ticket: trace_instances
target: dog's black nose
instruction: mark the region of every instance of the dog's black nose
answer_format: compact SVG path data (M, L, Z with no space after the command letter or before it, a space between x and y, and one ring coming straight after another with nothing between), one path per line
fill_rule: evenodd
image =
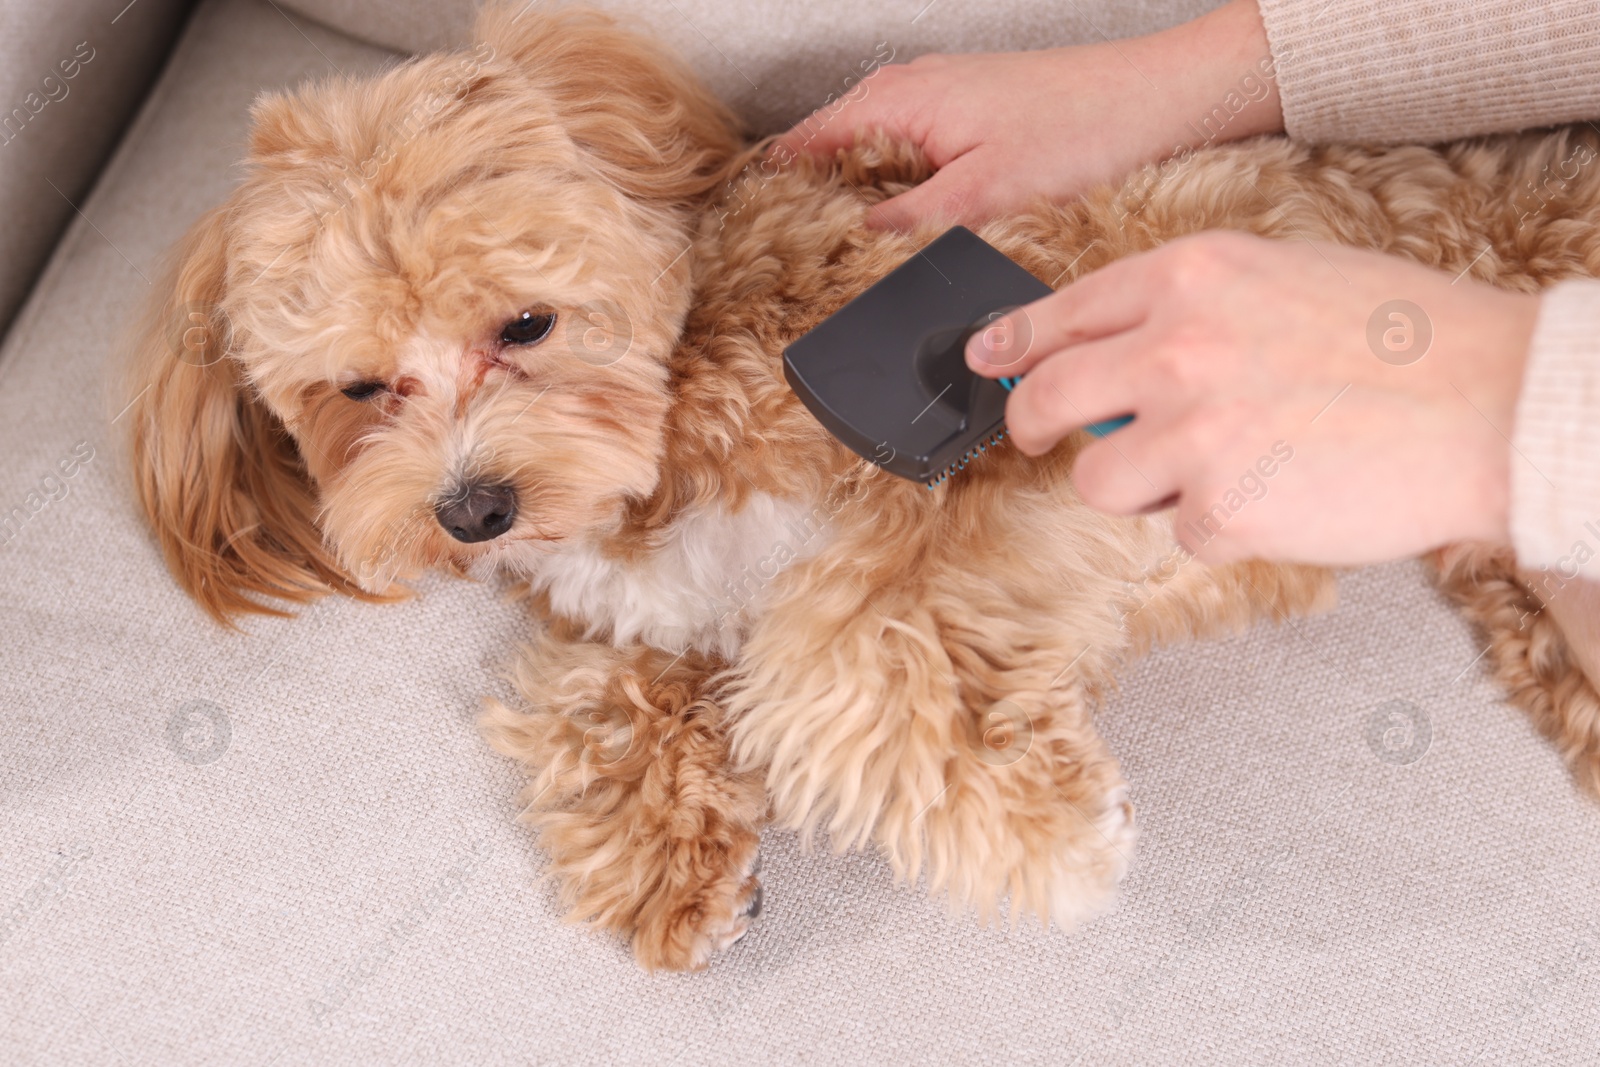
M507 531L515 519L517 503L515 489L506 484L486 485L474 483L462 486L456 493L436 506L435 511L439 523L453 538L465 543L476 543L494 539Z

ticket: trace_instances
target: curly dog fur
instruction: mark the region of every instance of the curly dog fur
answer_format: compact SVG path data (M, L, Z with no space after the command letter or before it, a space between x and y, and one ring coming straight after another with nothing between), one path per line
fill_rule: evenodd
M1068 477L1078 438L1037 461L1001 447L935 491L893 479L840 447L806 412L781 379L780 350L937 234L878 233L862 225L869 205L928 176L927 163L905 145L866 142L829 163L767 159L693 76L649 43L592 13L489 10L472 50L421 57L363 83L323 83L259 101L242 184L187 237L138 349L133 452L141 501L177 581L219 622L335 592L379 600L404 595L404 579L427 569L524 579L536 622L515 679L526 706L491 705L484 724L492 744L527 767L526 809L572 916L624 934L649 968L697 968L741 936L759 906L758 834L769 821L882 852L902 878L922 877L957 905L1072 925L1104 908L1127 866L1135 832L1123 778L1091 721L1096 701L1128 658L1152 646L1327 607L1334 590L1327 570L1253 563L1207 568L1175 556L1170 516L1106 517L1081 505ZM1561 131L1427 148L1308 148L1272 138L1204 152L1071 204L1049 205L983 227L986 239L1053 286L1181 235L1217 228L1370 247L1523 291L1600 269L1600 180L1564 181L1554 203L1526 218L1514 194L1597 141L1592 131ZM1600 788L1600 707L1530 582L1502 549L1460 545L1439 553L1443 585L1493 640L1495 667L1508 692L1559 744L1586 786ZM488 484L505 501L503 534L465 540L442 516Z

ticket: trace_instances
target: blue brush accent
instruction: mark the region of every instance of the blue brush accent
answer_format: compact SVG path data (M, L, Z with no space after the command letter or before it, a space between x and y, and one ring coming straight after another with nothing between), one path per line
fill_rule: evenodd
M1134 418L1132 415L1125 415L1091 424L1083 428L1092 436L1102 438L1132 422Z
M1132 422L1134 417L1130 415L1124 415L1090 424L1084 427L1085 431L1097 438L1102 438ZM1011 391L1020 380L1020 376L999 378L998 381L1007 391Z

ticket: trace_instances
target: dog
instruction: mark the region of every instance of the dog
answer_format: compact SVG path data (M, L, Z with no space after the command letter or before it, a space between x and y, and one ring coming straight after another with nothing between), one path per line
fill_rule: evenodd
M875 138L824 162L771 156L676 58L597 13L488 8L470 50L419 57L361 83L331 82L257 100L242 183L188 233L135 348L132 459L141 506L178 583L221 624L332 593L389 601L427 569L521 582L534 619L514 676L524 706L490 703L482 724L492 745L527 768L526 810L570 915L627 937L648 969L698 969L745 934L759 909L758 835L769 822L884 853L897 873L989 918L1032 916L1067 929L1105 909L1128 863L1136 832L1125 783L1090 714L1122 665L1148 648L1328 608L1336 591L1330 570L1255 562L1206 567L1175 551L1171 514L1109 517L1081 504L1068 477L1082 433L1035 460L1000 446L935 490L893 478L831 439L783 382L780 351L937 234L880 232L863 225L870 207L931 173L915 149ZM1600 268L1600 181L1567 182L1556 209L1521 218L1513 192L1597 141L1591 130L1561 130L1430 148L1303 147L1273 138L1198 152L1172 171L988 224L980 234L1041 279L1061 284L1120 257L1209 229L1367 245L1524 291ZM1600 784L1600 703L1547 611L1538 581L1501 548L1469 544L1434 554L1443 587L1491 637L1494 669L1593 790ZM1263 442L1284 461L1293 442Z

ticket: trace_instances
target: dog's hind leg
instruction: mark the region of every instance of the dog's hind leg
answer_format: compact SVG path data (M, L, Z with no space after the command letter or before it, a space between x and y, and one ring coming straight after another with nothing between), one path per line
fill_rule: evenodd
M1239 633L1260 622L1284 623L1296 617L1331 609L1337 601L1337 584L1332 570L1314 566L1272 563L1258 560L1219 565L1206 565L1176 547L1151 573L1130 584L1122 599L1123 623L1128 636L1130 653L1139 654L1159 645Z
M492 701L482 723L493 747L525 764L531 780L522 794L526 818L536 829L570 918L608 928L630 938L639 963L650 969L695 970L744 935L760 907L761 891L754 873L766 805L761 775L731 770L721 709L708 694L706 681L720 664L693 651L680 656L645 647L623 650L593 643L563 642L546 636L521 659L515 681L531 707L521 712Z
M1518 569L1511 550L1476 544L1450 546L1433 554L1441 587L1484 632L1494 673L1512 702L1527 712L1540 730L1556 744L1581 787L1600 797L1600 700L1593 680L1585 674L1584 660L1596 661L1595 649L1574 650L1562 625L1562 617L1591 606L1576 599L1592 599L1592 590L1583 591L1576 580Z

